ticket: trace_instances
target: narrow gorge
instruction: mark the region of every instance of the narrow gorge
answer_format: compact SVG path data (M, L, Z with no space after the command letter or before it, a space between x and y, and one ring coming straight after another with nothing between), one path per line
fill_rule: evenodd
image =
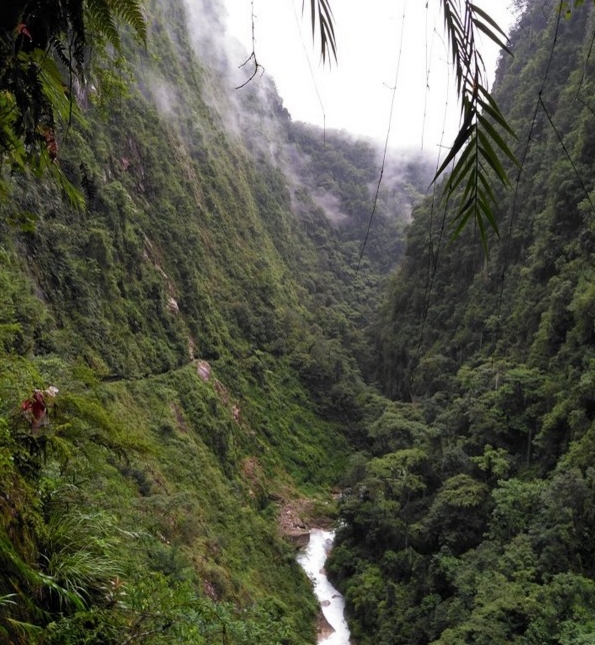
M435 153L396 149L293 119L269 75L226 34L226 8L220 0L38 0L0 3L0 639L1 645L315 645L492 645L585 645L595 642L595 127L595 3L513 0L514 18L490 93L471 82L463 85L481 109L466 122L475 147L460 154L471 182L434 180ZM446 19L435 27L445 41L490 23L475 3L435 0ZM482 198L465 222L457 203ZM457 6L477 20L455 21ZM315 16L325 16L326 3L313 2ZM377 14L366 6L359 29ZM311 540L296 561L296 547ZM245 86L237 79L257 71Z

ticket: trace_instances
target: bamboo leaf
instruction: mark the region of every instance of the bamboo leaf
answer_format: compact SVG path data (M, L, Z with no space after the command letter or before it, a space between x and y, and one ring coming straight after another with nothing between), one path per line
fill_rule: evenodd
M486 256L488 255L488 249L486 233L484 223L482 218L476 209L475 217L483 249Z
M484 172L478 172L478 179L482 186L482 190L486 193L492 203L495 203L496 200L495 195L493 188Z
M489 204L482 199L478 199L478 204L485 216L491 227L497 236L500 237L498 226L496 220L494 216L493 209L489 205Z
M470 172L467 184L461 198L461 202L465 202L465 200L470 199L474 200L476 198L478 182L477 177L477 171L475 165Z
M458 187L467 176L470 171L472 166L476 163L475 153L475 147L473 144L469 144L460 160L458 161L449 178L446 185L449 194L453 194Z
M490 142L481 129L478 129L477 134L481 144L479 150L491 168L497 175L501 182L506 185L508 180L505 170L498 156L494 150Z
M334 28L334 20L331 7L328 0L310 0L311 25L312 31L312 38L315 38L317 24L319 33L321 48L321 56L324 63L329 59L331 54L336 62L337 56L336 40ZM305 4L305 0L302 1L302 13L304 12Z
M505 38L507 39L507 35L491 16L478 6L470 2L470 6L473 12L477 14L484 20L487 22L495 29Z
M510 55L512 55L512 53L509 49L503 42L501 39L500 39L480 21L474 21L474 23L478 29L488 36L491 40Z
M478 97L478 102L484 112L485 112L504 129L516 138L516 136L514 132L510 126L506 121L503 116L498 109L494 109L490 104Z
M489 136L509 159L518 167L520 167L520 165L514 154L509 147L489 121L482 116L478 115L479 124L484 128Z
M450 240L453 241L458 237L467 224L473 212L471 207L474 201L470 200L459 210L455 219L460 219L456 229L452 234Z
M507 34L504 32L491 16L475 4L469 4L473 12L478 15L498 32L506 40L508 40ZM495 33L488 29L484 23L475 18L473 23L486 34L491 40L497 44L509 54L512 55L510 50Z
M450 151L433 178L432 183L433 184L449 165L465 144L471 137L473 133L473 128L471 125L472 119L472 115L468 116L467 123L464 123L456 138Z

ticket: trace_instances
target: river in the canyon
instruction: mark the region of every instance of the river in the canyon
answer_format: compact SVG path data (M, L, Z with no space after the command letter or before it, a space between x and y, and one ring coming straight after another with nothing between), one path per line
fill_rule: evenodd
M318 641L319 645L350 645L350 634L344 616L344 598L332 585L325 574L324 565L333 543L334 532L317 529L311 529L309 543L301 552L298 557L298 561L314 584L314 592L319 601L324 616L334 631L330 635L322 634Z

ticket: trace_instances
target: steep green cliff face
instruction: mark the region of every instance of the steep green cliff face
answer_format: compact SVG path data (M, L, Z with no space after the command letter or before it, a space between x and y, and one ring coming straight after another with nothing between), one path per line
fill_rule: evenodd
M518 180L513 168L511 189L499 196L500 241L492 237L487 261L473 229L449 244L448 216L429 202L415 210L402 265L392 281L378 328L379 381L395 402L367 429L372 459L358 471L340 509L344 522L329 568L346 594L356 640L366 643L589 643L595 635L594 448L593 224L594 220L592 133L595 127L592 99L594 64L592 51L594 14L591 3L558 20L557 3L529 2L511 36L512 57L502 57L494 94L518 136L514 150L524 166Z
M78 91L83 119L60 132L58 157L62 170L87 196L86 212L74 212L48 178L7 177L12 193L0 202L0 641L10 643L255 643L313 643L315 608L307 580L295 563L293 548L279 536L278 518L303 494L320 499L309 515L333 515L325 501L366 421L366 405L374 399L362 381L357 361L371 352L361 327L369 321L383 272L396 262L402 225L411 200L389 191L382 196L377 226L388 234L373 240L358 273L359 242L371 207L370 184L377 171L374 149L329 133L325 147L322 134L292 122L267 79L235 95L226 81L227 64L212 40L198 43L213 56L200 62L192 46L193 24L182 2L150 2L146 8L149 28L147 53L131 47L117 68L96 59L91 84ZM423 183L423 164L411 165L403 183L412 197ZM36 412L33 392L54 386L60 390L54 399L46 393L47 417Z

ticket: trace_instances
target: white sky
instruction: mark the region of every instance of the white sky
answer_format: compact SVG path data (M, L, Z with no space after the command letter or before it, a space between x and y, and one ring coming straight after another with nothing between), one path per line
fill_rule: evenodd
M339 60L330 70L320 62L318 45L313 45L309 13L302 18L302 0L253 0L255 20L255 49L258 61L273 78L286 107L294 119L373 138L384 144L387 134L395 77L397 86L389 143L390 147L437 150L440 143L447 101L449 113L444 145L450 145L457 130L458 110L454 89L448 90L450 76L441 15L438 11L439 1L421 0L330 0L334 15ZM248 50L252 51L251 0L224 0L228 10L228 29ZM479 4L507 31L513 19L509 8L510 0L478 0ZM498 48L489 46L485 38L482 50L492 78Z

